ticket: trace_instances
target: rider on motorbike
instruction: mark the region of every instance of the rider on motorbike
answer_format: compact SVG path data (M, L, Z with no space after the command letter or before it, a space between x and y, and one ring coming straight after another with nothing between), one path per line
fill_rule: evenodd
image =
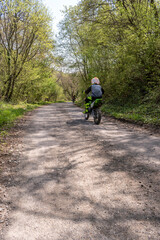
M91 84L93 84L84 92L87 94L91 93L90 94L90 96L86 97L85 102L85 109L84 113L87 113L90 106L93 101L97 99L102 99L102 95L104 94L104 89L100 86L100 82L98 78L96 77L95 77L91 80Z

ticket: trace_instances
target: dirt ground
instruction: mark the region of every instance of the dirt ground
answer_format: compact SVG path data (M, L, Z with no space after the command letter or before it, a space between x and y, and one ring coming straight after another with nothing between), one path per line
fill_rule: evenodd
M121 240L160 240L160 189L159 185L160 175L160 134L131 124L123 123L103 116L101 125L94 125L92 117L86 122L83 117L82 110L71 103L58 103L38 108L19 121L6 139L5 144L1 142L0 157L1 180L0 189L0 240L7 240Z

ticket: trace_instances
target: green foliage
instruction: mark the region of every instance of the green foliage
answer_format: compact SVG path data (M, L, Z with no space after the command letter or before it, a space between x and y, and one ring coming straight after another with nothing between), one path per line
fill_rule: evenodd
M0 71L0 99L7 101L25 101L30 102L48 100L56 100L61 95L61 90L55 80L55 76L53 67L53 63L55 60L53 53L55 41L54 42L51 26L51 21L52 19L47 10L40 0L24 1L9 0L5 1L0 1L0 8L1 12L0 17L0 64L1 62Z
M111 1L99 0L97 1L91 0L81 1L76 7L66 9L65 13L65 17L61 24L60 41L66 45L64 54L68 54L72 60L72 64L70 66L79 71L81 79L79 88L83 89L88 87L90 83L90 79L95 76L99 77L105 90L105 99L109 102L113 103L117 102L123 105L127 103L137 103L147 97L154 104L158 103L160 98L159 92L160 86L160 30L159 26L160 22L159 18L160 14L160 5L158 1Z
M56 79L56 74L52 73L52 69L47 66L43 63L41 63L39 59L35 64L33 61L30 65L29 63L26 65L21 78L19 82L15 85L15 91L12 98L12 101L25 101L29 103L31 103L43 101L55 101L58 99L63 98L62 90L60 86L56 83L57 77Z
M70 101L74 99L75 100L76 100L79 94L79 88L80 84L79 83L79 78L80 80L79 74L75 73L68 73L58 72L57 75L59 85L62 87L64 95L65 95L66 100L70 100Z
M144 102L146 103L132 104L121 105L115 104L106 104L102 106L102 111L109 115L119 119L126 120L133 122L147 124L153 124L159 126L160 126L160 105L149 103L148 103Z

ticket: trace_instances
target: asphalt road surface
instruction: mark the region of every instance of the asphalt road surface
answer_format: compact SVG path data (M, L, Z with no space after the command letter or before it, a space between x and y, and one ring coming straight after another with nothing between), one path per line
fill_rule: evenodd
M159 182L160 160L160 137L148 132L138 130L121 123L103 117L101 125L95 125L92 118L85 122L81 109L75 106L71 103L58 103L47 106L40 107L29 116L27 124L26 132L23 138L23 150L20 156L17 172L12 183L8 189L11 208L9 215L9 220L8 225L4 228L2 238L4 240L122 240L160 240L160 205Z

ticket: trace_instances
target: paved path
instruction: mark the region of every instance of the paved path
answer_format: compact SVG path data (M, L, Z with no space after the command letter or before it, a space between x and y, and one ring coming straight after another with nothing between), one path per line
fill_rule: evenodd
M23 139L24 150L21 156L17 174L12 185L8 189L11 205L11 211L9 217L9 224L4 230L2 240L9 240L111 240L160 240L159 189L160 151L160 137L125 127L125 125L110 121L106 119L102 119L102 123L98 126L93 124L93 119L84 120L80 108L75 107L72 103L59 103L39 108L29 117L28 127L25 135Z

